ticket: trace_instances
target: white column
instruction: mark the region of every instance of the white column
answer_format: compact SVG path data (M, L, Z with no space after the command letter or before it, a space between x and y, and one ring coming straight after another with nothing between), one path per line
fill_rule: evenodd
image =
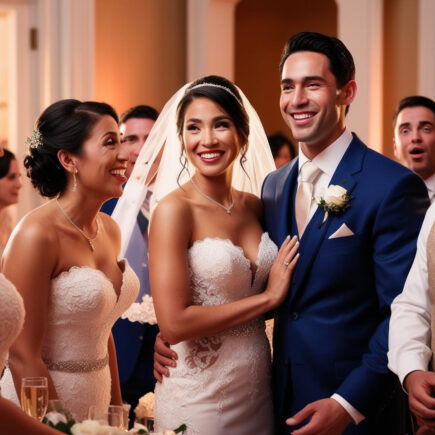
M187 80L191 81L206 75L215 74L223 76L234 81L234 45L235 23L235 7L240 0L187 0Z
M83 100L89 100L93 98L94 62L95 38L95 7L94 0L61 0L61 73L63 78L62 85L62 96L65 98L71 97Z
M435 100L435 27L434 23L435 17L435 0L419 0L419 45L418 76L418 92L419 94Z
M40 40L41 84L41 109L59 99L66 98L76 98L82 100L93 99L94 62L94 18L95 14L94 5L94 0L39 0L39 23L38 28Z
M357 133L360 138L369 146L378 151L382 151L383 135L382 113L383 103L383 2L379 0L336 0L338 11L338 38L342 40L353 55L356 67L356 78L358 89L356 98L351 105L347 121L349 128Z
M16 154L17 160L21 163L26 151L25 138L31 131L39 109L37 101L39 97L38 76L38 65L36 52L31 50L29 44L29 30L37 24L35 3L29 2L0 1L0 8L8 11L9 43L9 75L9 145L12 151ZM24 176L23 181L23 188L20 193L19 205L9 208L14 217L20 217L39 203L32 187Z

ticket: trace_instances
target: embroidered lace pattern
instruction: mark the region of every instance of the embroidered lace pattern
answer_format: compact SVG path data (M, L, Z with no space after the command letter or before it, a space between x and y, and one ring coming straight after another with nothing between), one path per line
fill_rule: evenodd
M139 286L138 279L126 261L124 259L124 270L120 293L118 297L112 283L101 271L87 267L73 267L52 280L48 306L47 328L42 350L42 358L49 363L49 370L59 398L70 411L78 418L86 417L90 405L96 405L101 411L109 405L111 385L110 371L107 362L107 343L113 324L136 298ZM11 382L10 372L6 369L3 392L5 397L8 390L8 398L18 400Z
M177 368L171 368L169 378L164 378L163 383L156 386L155 420L158 430L176 427L183 422L187 425L187 434L202 434L215 435L226 433L248 434L253 433L272 434L272 412L270 388L270 349L265 333L264 320L259 318L214 336L182 342L171 347L178 353ZM256 271L253 277L250 261L246 258L242 249L230 241L217 238L208 238L195 242L189 251L188 257L194 303L200 305L218 305L238 300L263 291L268 274L277 252L277 248L265 232L260 241L256 263Z
M0 273L0 375L3 370L9 348L21 330L24 320L24 309L23 300L13 285Z

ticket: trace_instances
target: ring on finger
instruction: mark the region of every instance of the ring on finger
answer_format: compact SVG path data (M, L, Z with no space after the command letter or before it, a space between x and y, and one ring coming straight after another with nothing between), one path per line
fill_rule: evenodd
M284 260L283 264L286 268L287 267L291 264L289 262L285 261Z

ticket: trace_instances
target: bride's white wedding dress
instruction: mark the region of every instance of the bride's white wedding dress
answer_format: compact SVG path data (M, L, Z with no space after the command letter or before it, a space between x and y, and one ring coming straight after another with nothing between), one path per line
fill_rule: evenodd
M12 284L0 273L0 374L2 372L6 359L9 348L21 330L24 322L24 307L22 298Z
M111 379L108 362L107 347L108 340L113 324L136 298L139 287L138 278L125 260L119 264L124 268L120 293L118 298L112 283L103 272L89 267L74 267L60 274L52 280L48 305L48 315L46 332L43 345L42 356L48 368L59 398L67 408L79 419L86 417L90 405L96 405L98 412L108 408L111 396ZM7 368L1 385L3 396L19 403L10 372Z
M178 353L177 368L170 368L170 376L155 388L155 424L157 430L174 429L185 422L188 435L218 435L227 434L248 435L255 434L268 435L273 433L272 400L270 385L270 348L265 332L264 320L259 318L214 336L185 341L171 347ZM277 253L277 247L265 232L260 241L256 264L256 272L253 276L250 262L245 256L242 249L230 241L217 238L208 238L195 242L188 252L188 258L194 303L198 305L217 305L235 301L259 293L263 290L269 271Z

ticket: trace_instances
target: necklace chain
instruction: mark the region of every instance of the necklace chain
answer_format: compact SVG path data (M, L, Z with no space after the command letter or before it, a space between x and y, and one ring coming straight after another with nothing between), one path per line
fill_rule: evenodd
M97 228L95 236L92 238L88 237L84 232L84 231L79 228L68 215L64 209L62 207L58 201L58 197L55 198L56 203L64 216L86 239L92 252L93 250L94 252L95 248L93 242L97 237L99 233L99 229L98 220L96 220L96 224Z
M227 214L231 214L231 211L234 205L234 199L231 195L232 198L232 201L229 207L226 207L222 204L206 194L199 188L193 180L194 179L190 178L190 181L196 190L205 198L217 205L225 210Z

